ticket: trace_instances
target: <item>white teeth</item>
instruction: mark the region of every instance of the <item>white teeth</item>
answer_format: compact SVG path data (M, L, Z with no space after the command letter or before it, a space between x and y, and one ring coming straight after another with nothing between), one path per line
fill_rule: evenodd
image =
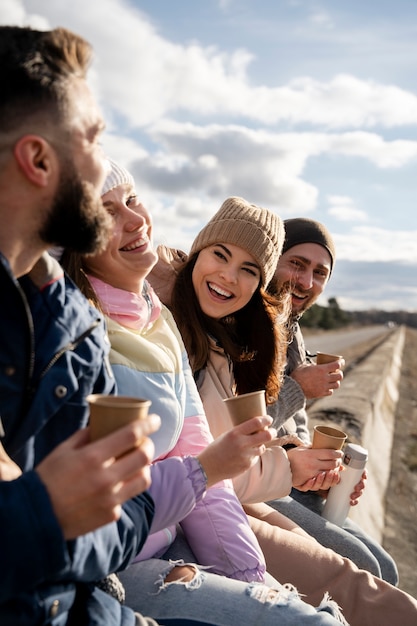
M142 238L136 241L131 244L127 245L120 249L123 251L130 251L135 249L143 245L147 242L147 239L146 238Z
M231 297L233 294L231 292L225 291L216 285L214 285L211 283L208 284L208 285L210 289L214 291L218 294L225 297Z

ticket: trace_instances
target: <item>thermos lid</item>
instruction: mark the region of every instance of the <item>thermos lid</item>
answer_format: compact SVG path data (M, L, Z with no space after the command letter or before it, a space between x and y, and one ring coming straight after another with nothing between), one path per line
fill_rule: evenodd
M351 465L354 467L358 467L361 463L365 464L368 458L368 451L364 448L357 444L349 443L345 445L343 463L348 466Z

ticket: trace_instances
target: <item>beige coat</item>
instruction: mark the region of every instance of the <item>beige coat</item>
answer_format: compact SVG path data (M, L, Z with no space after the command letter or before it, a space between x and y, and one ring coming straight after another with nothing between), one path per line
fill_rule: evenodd
M268 448L253 467L234 479L234 488L241 502L245 504L263 502L288 495L292 486L292 477L289 460L284 449L277 444ZM232 396L234 383L227 358L221 348L217 347L213 341L210 359L206 369L201 374L197 383L211 431L215 438L233 427L223 399Z

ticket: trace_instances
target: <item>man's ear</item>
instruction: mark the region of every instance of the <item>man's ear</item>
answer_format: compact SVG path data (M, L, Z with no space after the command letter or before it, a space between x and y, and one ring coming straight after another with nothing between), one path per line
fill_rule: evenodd
M38 135L25 135L16 142L14 149L14 155L21 170L27 179L33 184L39 187L45 187L50 184L56 162L56 156L52 147L47 140Z

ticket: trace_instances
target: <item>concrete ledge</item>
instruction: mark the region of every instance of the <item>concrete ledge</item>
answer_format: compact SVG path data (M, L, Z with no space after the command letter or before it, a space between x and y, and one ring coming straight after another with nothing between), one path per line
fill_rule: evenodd
M338 426L348 434L348 441L360 444L367 448L369 453L367 469L369 477L365 491L357 506L351 509L350 516L370 535L382 543L385 514L385 496L390 475L391 453L394 432L395 410L398 398L398 385L400 377L405 335L405 327L399 327L377 348L363 361L347 374L339 390L331 396L316 401L308 410L310 428L320 423Z

